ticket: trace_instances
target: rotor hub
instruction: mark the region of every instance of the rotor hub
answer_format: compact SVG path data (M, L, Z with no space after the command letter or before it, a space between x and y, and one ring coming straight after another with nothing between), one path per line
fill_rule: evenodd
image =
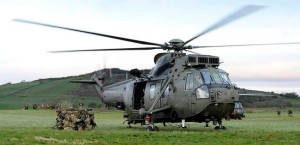
M184 43L185 42L180 39L173 39L169 41L169 43L171 47L170 49L173 49L175 51L181 51L182 49L182 47Z

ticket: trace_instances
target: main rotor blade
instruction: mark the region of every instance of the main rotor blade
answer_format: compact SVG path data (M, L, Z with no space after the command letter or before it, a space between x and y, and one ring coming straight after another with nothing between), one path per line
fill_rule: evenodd
M226 17L220 21L216 23L199 34L193 37L184 43L183 43L182 47L193 40L207 33L223 26L238 19L248 15L265 7L263 6L252 5L249 5L245 6L233 13Z
M300 42L290 42L288 43L270 43L254 44L247 44L231 45L223 45L207 46L192 46L193 50L195 48L202 48L217 47L232 47L247 46L257 46L272 45L287 45L300 44Z
M137 48L117 48L101 49L94 49L78 50L71 50L55 51L48 51L51 53L57 53L72 52L77 52L92 51L124 51L139 50L150 50L159 49L163 49L160 47L139 47Z
M162 44L155 43L144 41L132 39L121 37L110 35L98 33L92 32L81 30L75 29L64 27L57 26L53 25L47 24L36 22L20 19L15 19L12 21L16 21L19 22L32 24L44 26L55 28L63 29L73 31L84 33L100 36L107 37L109 38L121 40L135 43L148 45L152 45L164 47L166 46Z
M204 54L200 54L196 52L189 50L185 49L184 51L185 51L195 54L199 55L203 55Z

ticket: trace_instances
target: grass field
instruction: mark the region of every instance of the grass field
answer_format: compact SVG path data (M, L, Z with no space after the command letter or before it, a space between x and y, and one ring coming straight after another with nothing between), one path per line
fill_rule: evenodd
M180 124L169 124L165 127L161 124L156 124L160 128L160 132L145 132L145 126L136 125L128 129L126 124L122 124L124 120L122 117L122 112L116 111L109 111L101 112L95 111L95 119L98 125L97 129L86 131L57 130L50 128L54 125L56 116L55 111L43 110L0 110L0 144L134 144L155 144L178 144L182 145L189 144L268 144L272 145L277 144L300 144L300 110L294 110L294 117L288 117L286 112L282 112L281 117L277 117L275 110L271 109L261 110L253 110L246 112L246 118L242 120L223 121L228 130L220 131L214 131L211 123L209 128L205 128L203 123L187 123L188 128L183 130L177 127Z

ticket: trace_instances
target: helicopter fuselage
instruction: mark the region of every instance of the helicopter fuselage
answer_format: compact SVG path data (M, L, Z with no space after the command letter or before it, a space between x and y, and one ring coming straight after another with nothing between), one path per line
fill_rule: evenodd
M178 122L182 120L196 122L206 122L220 120L228 115L234 108L234 103L239 100L238 92L229 80L228 73L218 68L219 64L219 58L214 56L200 55L186 55L182 53L169 53L161 56L156 61L156 65L148 75L137 77L133 79L122 82L105 87L103 87L102 100L105 103L109 105L125 111L124 115L129 123L145 123L145 117L147 114L151 115L151 120L154 122Z

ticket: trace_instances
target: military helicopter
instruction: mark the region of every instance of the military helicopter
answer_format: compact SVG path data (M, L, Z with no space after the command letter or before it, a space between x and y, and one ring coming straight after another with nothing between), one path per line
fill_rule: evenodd
M94 51L134 51L139 50L143 51L156 49L165 50L166 52L157 54L154 58L155 65L148 74L143 74L137 69L131 69L130 74L134 76L133 79L124 81L107 86L103 86L103 78L93 74L90 80L75 80L72 82L94 84L101 100L106 104L125 111L124 116L130 128L132 124L140 123L147 126L146 131L158 131L159 129L154 123L181 122L180 128L186 128L186 122L204 122L207 124L212 121L216 129L225 129L222 123L222 119L227 117L234 109L235 103L239 101L239 93L235 86L230 80L227 72L219 68L220 60L218 56L208 55L204 55L191 51L191 49L201 48L216 47L250 46L261 45L299 44L298 42L290 43L249 44L237 45L199 46L192 46L187 44L199 37L238 19L264 8L263 6L249 5L241 8L213 25L197 35L186 41L178 39L173 39L166 43L162 44L139 40L116 36L51 25L37 22L19 19L15 19L15 21L62 29L106 37L119 40L146 45L150 45L149 47L127 48L94 49L86 50L78 50L52 51L52 53L71 52ZM184 52L190 52L190 55Z

